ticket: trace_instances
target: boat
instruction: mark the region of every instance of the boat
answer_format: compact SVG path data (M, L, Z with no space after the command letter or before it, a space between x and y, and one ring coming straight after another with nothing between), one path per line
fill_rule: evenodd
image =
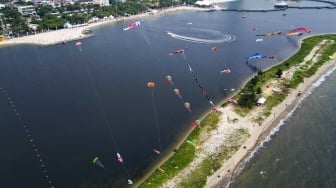
M285 1L281 1L279 2L278 2L275 4L274 5L275 8L287 8L288 6L288 5Z
M82 31L82 34L88 34L92 33L92 30L90 29L84 29L86 30Z

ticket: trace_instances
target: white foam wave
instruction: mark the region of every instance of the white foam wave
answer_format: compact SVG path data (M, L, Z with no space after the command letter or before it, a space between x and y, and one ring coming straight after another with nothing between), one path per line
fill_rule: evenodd
M176 34L171 32L167 32L167 34L173 38L180 40L197 43L201 43L210 44L220 43L231 42L235 40L237 38L233 35L229 34L220 34L222 33L217 34L221 37L218 39L206 39L193 37Z

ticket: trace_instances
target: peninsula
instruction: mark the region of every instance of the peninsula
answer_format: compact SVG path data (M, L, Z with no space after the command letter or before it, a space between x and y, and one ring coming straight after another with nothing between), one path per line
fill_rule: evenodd
M312 88L313 83L315 82L328 72L335 71L336 35L331 34L329 35L322 35L306 38L300 41L301 48L288 59L271 68L262 72L260 71L246 83L244 88L233 95L231 99L239 101L238 105L230 103L225 100L216 113L210 112L202 119L201 125L193 130L170 156L163 164L157 165L156 169L152 171L150 176L143 177L143 181L137 182L137 186L142 187L217 187L230 184L232 178L237 172L237 166L243 163L245 159L251 157L257 146L263 143L265 139L269 136L272 130L277 128L282 119L286 117L289 112L293 111ZM256 106L257 102L254 98L252 105L241 105L249 94L254 95L258 98L264 98L265 99ZM193 147L187 144L186 140L191 140L197 143L197 147Z

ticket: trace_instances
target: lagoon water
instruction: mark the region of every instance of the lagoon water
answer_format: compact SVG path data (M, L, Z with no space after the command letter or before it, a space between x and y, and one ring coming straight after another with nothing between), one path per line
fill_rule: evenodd
M264 38L263 43L256 43L256 34L278 31L286 32L297 27L307 27L313 30L313 34L336 32L336 25L332 24L336 15L335 10L286 10L287 16L282 16L283 12L256 13L238 12L179 12L161 16L145 18L141 27L126 32L121 30L129 23L127 21L103 26L94 30L95 37L83 40L80 48L75 46L75 42L60 45L45 47L23 45L0 48L0 86L4 92L0 93L0 143L3 153L0 157L0 187L104 187L126 187L128 177L135 181L160 159L152 150L159 147L158 131L164 153L170 152L175 144L191 127L191 122L210 110L210 105L194 81L186 62L190 64L194 72L212 100L217 104L224 98L233 94L223 89L230 88L239 89L245 80L256 73L245 62L245 57L257 52L267 55L276 55L274 60L263 60L253 62L261 69L271 66L289 57L298 47L297 41L302 37L289 38L282 36ZM167 35L167 31L194 37L214 39L222 34L233 34L236 38L235 42L216 44L219 50L212 52L213 44L200 44L174 39ZM156 127L151 91L145 84L149 81L157 82L154 93L157 110L158 130ZM97 155L106 168L103 169L91 163L92 159ZM231 2L233 7L248 8L248 1ZM274 2L262 1L252 6L267 7L272 6ZM185 49L184 56L180 54L169 56L170 52L181 48ZM172 92L174 88L180 89L183 100L179 99ZM191 102L192 115L183 106L183 102ZM165 82L166 75L173 76L174 86ZM232 74L220 75L219 71L229 67ZM117 161L117 151L124 157L124 165ZM43 168L35 150L36 146L43 160ZM27 126L35 144L32 148L31 137L27 137ZM194 23L188 26L188 22Z

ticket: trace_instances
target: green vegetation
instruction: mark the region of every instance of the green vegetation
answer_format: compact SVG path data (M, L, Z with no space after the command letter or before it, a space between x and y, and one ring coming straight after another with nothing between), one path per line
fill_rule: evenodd
M256 95L253 95L254 93L258 95L261 94L261 88L270 80L282 77L283 71L288 70L289 68L294 66L298 68L294 73L290 80L285 80L280 86L281 91L274 93L268 97L265 104L264 112L258 116L255 120L258 123L262 123L265 117L269 116L272 108L277 105L285 99L289 92L291 88L296 88L300 83L304 82L304 78L312 76L318 69L321 66L327 61L331 59L328 57L336 52L336 35L328 35L314 36L303 40L300 50L296 53L289 59L278 65L271 68L265 72L260 72L248 82L242 90L235 98L238 98L239 105L235 107L235 111L242 116L245 116L255 106L256 100ZM304 58L309 54L316 45L320 44L324 40L328 41L320 47L317 53L320 54L316 62L309 60L303 64L301 63L304 62Z
M248 130L246 129L237 129L233 132L235 133L230 134L229 138L227 139L228 141L217 153L204 159L200 165L196 167L196 169L191 172L186 179L182 180L181 187L187 188L194 187L204 187L205 184L208 176L209 176L215 171L219 169L222 165L224 160L228 159L240 148L242 143L249 137Z
M22 16L18 11L16 7L9 5L8 1L0 0L1 2L8 5L4 8L0 9L0 13L4 25L6 25L5 30L0 26L0 35L5 34L9 36L19 36L23 34L32 33L36 32L31 28L27 26L30 24L37 24L37 31L62 29L64 27L64 23L69 23L74 25L79 24L88 23L93 18L97 18L101 19L110 17L111 16L116 17L132 15L145 12L150 8L159 9L174 6L179 6L185 3L188 4L193 4L197 0L190 0L184 1L178 0L174 1L168 0L162 0L158 1L146 0L141 1L133 0L128 0L125 2L110 0L110 6L101 6L98 4L80 4L78 1L73 4L63 4L59 6L53 7L50 5L35 4L31 2L18 1L14 4L22 6L31 5L35 6L36 14Z
M161 187L161 185L169 179L173 177L190 163L194 159L196 152L195 147L191 146L191 145L184 142L179 148L174 150L175 154L170 158L163 164L159 167L165 171L163 172L157 170L144 182L139 187ZM195 128L192 132L188 137L187 140L191 140L197 143L200 142L199 137L203 129L210 130L215 128L219 121L220 113L218 112L216 113L210 113L205 119L201 121L201 125L199 128Z

